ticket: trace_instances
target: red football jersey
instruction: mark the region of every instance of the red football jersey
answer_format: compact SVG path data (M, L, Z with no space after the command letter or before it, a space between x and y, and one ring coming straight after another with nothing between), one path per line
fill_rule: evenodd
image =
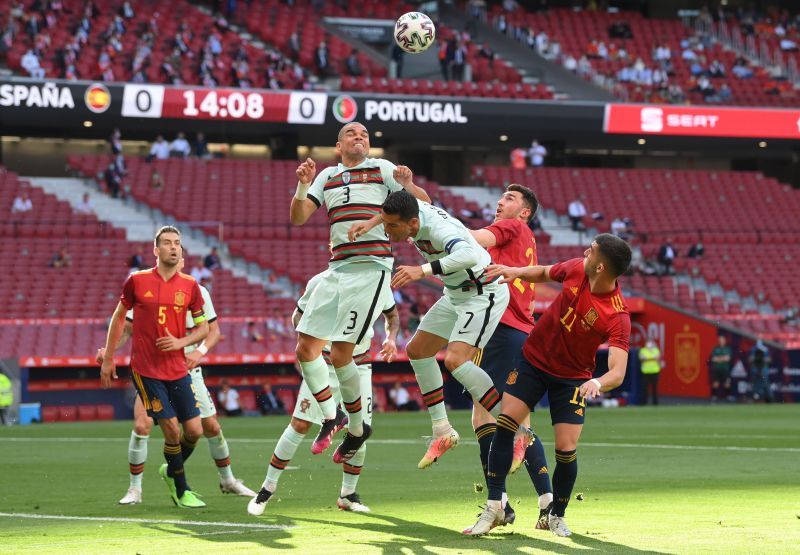
M568 379L591 379L595 368L595 358L598 347L605 342L628 352L631 327L630 316L618 283L614 291L600 295L592 294L584 268L584 259L578 258L554 265L550 271L550 277L555 281L563 283L562 291L542 315L523 347L523 354L530 363L549 374Z
M494 263L514 267L533 266L537 264L537 252L534 234L526 224L518 219L506 219L497 221L485 228L493 233L497 241L495 246L488 249ZM518 279L509 284L510 298L509 303L501 319L502 323L529 334L535 325L532 314L532 305L534 298L534 285Z
M140 375L161 380L177 380L187 375L187 371L183 349L165 352L158 349L155 339L167 335L166 330L177 339L186 336L186 311L189 310L196 321L202 321L204 301L198 284L192 276L178 272L166 282L159 274L155 268L132 273L124 284L120 300L126 309L134 309L132 344L131 368Z

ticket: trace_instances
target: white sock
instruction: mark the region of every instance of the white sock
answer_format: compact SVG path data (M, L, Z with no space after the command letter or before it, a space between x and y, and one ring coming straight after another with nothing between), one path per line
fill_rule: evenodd
M538 497L538 505L540 510L546 509L553 501L553 493L545 493Z
M231 467L229 450L227 442L221 430L217 436L207 438L210 455L215 462L221 481L226 482L233 480L234 478Z
M262 486L271 492L275 492L281 474L289 462L296 452L305 435L296 432L289 424L282 434L277 444L268 469L267 474Z
M504 509L508 504L508 496L506 492L503 492L501 498L501 505Z
M148 454L148 443L149 435L139 435L132 431L129 442L128 454L130 473L130 483L129 487L141 489L142 487L143 466L146 461ZM136 469L136 473L132 472ZM135 469L133 467L140 467Z
M453 428L446 416L445 418L441 419L437 419L432 421L432 428L434 437L439 437L449 432Z
M364 444L351 459L343 464L343 471L342 484L340 492L340 497L345 497L355 492L360 477L360 473L363 467L366 453L366 444Z

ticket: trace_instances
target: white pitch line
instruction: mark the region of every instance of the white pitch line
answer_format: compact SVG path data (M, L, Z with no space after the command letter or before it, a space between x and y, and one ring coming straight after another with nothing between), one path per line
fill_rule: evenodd
M790 447L759 447L668 444L628 443L594 442L580 443L580 447L654 449L696 450L718 451L773 452L800 453L800 448ZM30 437L0 437L0 442L24 442L35 443L40 442L44 443L55 442L127 442L128 438L115 437L111 438L79 438L57 437L34 438ZM368 443L378 445L424 445L424 439L371 439ZM241 438L239 439L227 439L228 442L257 444L276 443L276 439L263 439ZM462 439L459 444L466 445L477 445L477 440ZM551 445L547 440L542 443ZM306 442L312 441L307 438Z
M0 512L0 517L27 519L62 520L79 521L114 522L127 523L150 524L171 524L204 527L239 528L259 530L284 530L297 527L293 525L275 525L250 523L218 522L183 520L135 518L109 517L97 517L19 513L12 513Z

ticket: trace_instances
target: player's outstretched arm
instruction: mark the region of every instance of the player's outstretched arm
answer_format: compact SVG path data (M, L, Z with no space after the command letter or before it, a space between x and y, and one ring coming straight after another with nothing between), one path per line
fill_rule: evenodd
M125 317L127 310L123 303L119 302L112 316L109 326L104 352L113 352L115 348L118 344L122 335L125 324ZM117 378L116 368L113 356L103 357L100 373L101 384L105 389L111 386L111 380Z
M295 194L291 201L290 210L290 220L293 225L304 225L317 208L317 204L308 198L307 194L316 174L316 167L313 159L307 158L304 162L299 165L296 172L298 178L297 189Z
M497 244L497 239L494 233L484 228L485 229L473 230L469 230L474 239L477 241L480 246L486 249L493 247Z
M618 347L611 346L609 349L609 355L608 359L609 371L598 378L593 378L580 386L579 392L581 396L592 399L602 391L609 391L621 385L624 379L626 372L628 357L628 352Z
M187 355L186 356L186 360L187 368L190 370L198 366L202 358L219 343L221 337L221 333L218 320L215 320L209 324L209 331L207 337L203 340L198 348Z
M519 279L532 283L540 283L553 281L550 276L550 268L553 266L540 266L542 265L523 267L514 267L495 264L487 266L486 271L488 277L492 277L502 276L503 278L499 283L512 283L515 279Z
M406 166L400 165L393 170L393 177L404 189L418 199L431 204L431 199L425 190L417 186L413 182L413 174L410 168Z

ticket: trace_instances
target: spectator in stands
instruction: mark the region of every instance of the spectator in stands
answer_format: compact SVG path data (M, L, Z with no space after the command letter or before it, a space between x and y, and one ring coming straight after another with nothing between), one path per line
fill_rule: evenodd
M403 68L405 53L396 43L394 43L391 52L391 59L395 62L396 72L396 78L398 79L402 78Z
M517 147L512 150L510 154L510 161L512 169L526 169L526 161L527 153L525 149L521 147Z
M687 254L687 258L698 259L703 258L704 254L704 247L702 243L698 241L698 242L691 245Z
M260 342L264 339L262 334L258 330L254 321L251 320L247 322L245 327L242 330L242 337L250 341L255 342Z
M489 222L493 222L495 217L496 211L490 203L486 203L482 209L481 214L483 220Z
M743 58L737 58L732 69L732 73L739 79L748 79L752 78L754 74L752 69L748 65L747 61Z
M548 153L547 149L542 145L537 142L537 140L533 140L529 149L527 153L528 157L531 167L536 168L543 166L545 158Z
M209 279L213 277L212 271L202 265L198 259L195 263L191 270L190 274L193 276L198 283L205 279Z
M114 198L118 198L120 196L121 176L118 171L115 163L111 162L105 171L104 178L107 192Z
M362 70L359 62L357 49L353 48L345 60L345 68L346 74L354 77L358 77L362 74Z
M489 67L493 67L493 62L495 58L495 53L493 49L489 45L487 42L484 42L478 52L478 57L487 59L489 62Z
M624 219L618 216L611 221L610 227L611 233L627 241L627 235L628 227Z
M314 60L317 71L320 77L324 78L328 76L330 71L330 56L328 47L326 42L322 40L315 51Z
M295 30L290 36L287 42L288 47L289 51L289 56L291 60L297 62L299 59L302 46L298 33Z
M176 137L169 146L169 152L172 157L185 158L191 155L191 147L188 141L187 141L183 132L178 132Z
M33 210L33 204L31 199L27 191L23 190L14 200L11 209L11 214L24 213L29 212Z
M157 170L153 169L150 180L150 185L151 189L161 191L164 187L164 183L163 179L161 175Z
M147 267L144 262L143 251L142 247L139 247L136 252L130 258L128 264L129 269L129 273L140 270L144 269Z
M456 48L456 42L454 38L450 38L448 41L440 41L438 56L442 78L445 81L450 80L450 68Z
M153 159L162 160L168 159L170 155L170 144L165 140L163 136L159 134L151 147L147 160L148 161L152 161Z
M706 101L708 102L727 103L731 101L733 96L730 88L727 83L723 83L720 87L719 91L712 95L706 97Z
M75 207L75 211L77 214L90 215L94 213L94 207L89 193L84 193L81 201L77 203Z
M126 19L131 19L135 17L135 13L129 2L125 1L120 9L120 15Z
M731 376L730 378L732 355L731 349L727 344L727 338L723 335L719 335L717 344L712 351L709 360L710 368L712 400L725 399L730 396Z
M632 39L633 35L630 27L628 23L622 20L617 20L610 25L608 29L608 33L610 38L628 39Z
M751 392L753 400L758 401L772 402L773 398L771 384L769 379L771 358L768 348L760 337L749 353L750 372Z
M577 69L577 60L571 54L567 54L563 60L563 67L567 70L574 73Z
M583 231L585 228L582 221L587 214L587 210L580 198L575 198L568 206L568 215L571 221L571 226L573 231Z
M27 71L32 78L37 79L44 79L45 75L45 71L41 66L39 57L33 49L29 49L21 59L20 62L21 67Z
M653 405L658 405L658 383L663 363L661 352L653 339L648 339L645 346L639 350L640 370L642 377L642 405L647 405L650 395L652 395Z
M116 156L122 153L123 147L121 140L121 133L119 129L115 128L109 138L109 144L110 150L113 156Z
M203 133L198 131L193 147L194 155L199 158L204 159L209 159L211 156L208 147L208 143Z
M674 273L673 265L676 253L669 238L660 248L657 256L657 260L661 267L661 271L662 275L668 275Z
M212 247L210 252L204 259L204 266L212 271L222 268L221 264L221 260L219 256L217 247Z
M468 53L467 46L463 41L459 40L456 44L453 54L451 67L452 79L456 81L463 81L464 77L464 72L466 65Z
M67 247L63 247L55 254L54 254L49 263L49 267L56 268L64 268L72 266L72 257L69 252Z
M725 78L726 74L725 66L718 60L714 59L711 63L708 69L708 74L713 78Z
M389 397L397 411L418 411L419 407L418 403L410 397L408 390L398 380L389 392Z
M780 47L782 51L787 52L798 52L798 45L796 41L788 38L782 38L780 41Z
M698 92L702 94L704 98L707 98L715 95L716 92L709 78L705 75L701 75L697 80L696 85L689 90L692 92Z
M265 382L257 396L257 403L260 410L263 415L278 414L285 414L285 408L283 403L274 393L270 384Z
M218 401L222 408L225 415L233 417L236 416L241 416L243 412L239 403L239 394L235 389L231 387L227 379L223 379L221 382L221 388L217 396Z

